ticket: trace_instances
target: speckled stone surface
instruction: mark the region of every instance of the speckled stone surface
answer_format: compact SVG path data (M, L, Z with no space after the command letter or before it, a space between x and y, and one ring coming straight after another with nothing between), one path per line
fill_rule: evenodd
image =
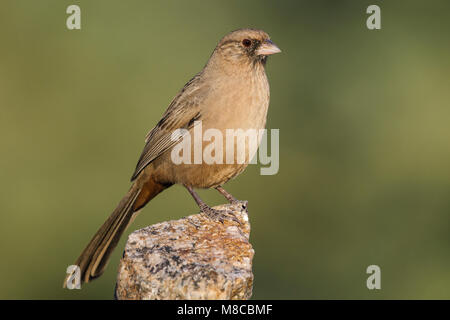
M214 208L219 210L227 209L232 210L240 223L227 218L224 222L214 221L200 214L193 215L176 220L159 223L133 232L128 238L123 257L120 262L116 288L116 299L250 299L252 292L253 277L252 270L252 262L254 251L249 241L250 226L246 208L242 205L222 205Z

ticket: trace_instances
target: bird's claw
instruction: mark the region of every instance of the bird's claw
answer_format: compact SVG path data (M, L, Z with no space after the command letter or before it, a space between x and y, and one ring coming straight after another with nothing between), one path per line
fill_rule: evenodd
M203 206L205 207L201 207L201 213L211 220L220 222L223 224L225 220L231 220L236 222L241 225L241 223L232 210L227 209L221 210L211 208L208 206Z

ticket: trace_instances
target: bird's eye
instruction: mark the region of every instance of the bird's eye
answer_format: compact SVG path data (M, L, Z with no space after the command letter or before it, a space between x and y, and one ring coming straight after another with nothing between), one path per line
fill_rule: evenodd
M244 39L242 42L243 46L248 47L252 44L252 41L249 39Z

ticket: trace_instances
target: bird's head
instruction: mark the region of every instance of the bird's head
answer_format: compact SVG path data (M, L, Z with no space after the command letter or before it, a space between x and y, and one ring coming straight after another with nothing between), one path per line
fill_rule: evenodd
M217 46L213 54L213 55L218 55L228 62L236 64L248 64L252 65L260 63L264 65L268 56L282 51L270 40L269 34L261 30L251 29L241 29L232 32L223 37Z

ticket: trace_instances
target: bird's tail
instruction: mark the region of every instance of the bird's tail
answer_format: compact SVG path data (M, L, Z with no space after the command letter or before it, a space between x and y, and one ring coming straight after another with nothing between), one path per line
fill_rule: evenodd
M74 264L78 270L74 269L74 273L78 273L80 284L85 283L102 275L108 263L111 254L117 245L122 234L137 215L140 209L148 202L168 186L163 185L150 180L139 188L135 182L110 216L95 234ZM68 280L73 281L73 274L68 274L62 286L66 287Z

